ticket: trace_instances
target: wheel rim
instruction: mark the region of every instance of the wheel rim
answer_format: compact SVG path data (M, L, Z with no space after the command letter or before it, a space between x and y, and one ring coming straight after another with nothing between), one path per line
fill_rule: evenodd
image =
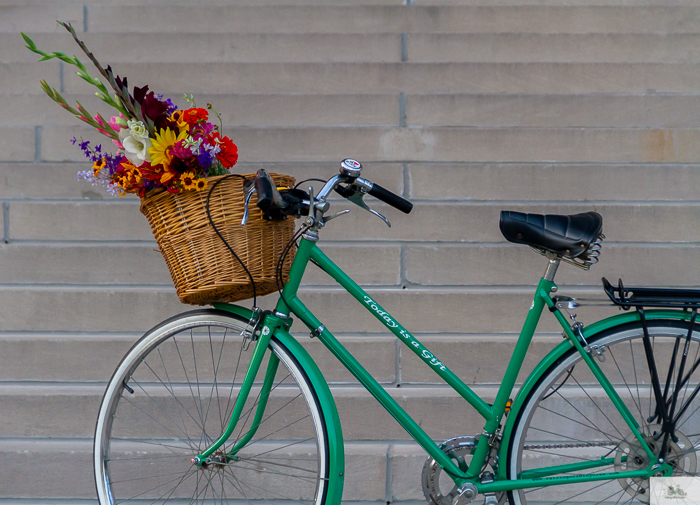
M232 411L254 344L245 350L241 332L246 326L228 317L205 315L177 319L150 333L134 346L111 379L101 408L96 431L95 456L97 487L102 503L138 502L157 503L182 500L223 503L235 501L268 503L281 500L321 504L327 485L327 439L318 401L298 363L280 343L274 340L269 344L280 362L269 396L260 395L269 355L264 359L239 423L228 442L212 456L212 463L196 467L190 460L205 450L222 432ZM257 433L233 459L225 456L253 427ZM261 401L268 401L263 417L254 425L256 406Z
M600 386L592 387L596 380L576 352L568 355L550 370L533 390L520 413L511 441L508 468L510 479L524 471L546 466L609 458L613 461L608 466L580 471L575 474L619 471L634 467L634 463L623 462L623 456L636 454L634 443L630 442L630 431ZM652 437L659 420L649 421L655 404L642 342L643 331L639 326L603 335L588 342L593 346L604 346L605 361L598 363L640 426L644 438ZM645 480L621 479L516 491L511 493L511 500L517 504L543 502L552 503L649 503L649 483ZM687 331L681 324L650 322L649 326L651 341L663 394L667 381L670 393L674 390ZM691 401L684 415L679 419L677 427L680 444L691 445L683 452L670 440L668 458L675 458L680 473L687 476L697 474L695 451L700 447L700 394ZM699 366L684 387L679 390L677 412L700 382ZM699 335L696 330L691 339L684 375L688 373L700 357ZM679 344L673 370L668 381L674 346L678 340ZM654 450L660 450L661 441ZM566 378L573 365L571 376Z

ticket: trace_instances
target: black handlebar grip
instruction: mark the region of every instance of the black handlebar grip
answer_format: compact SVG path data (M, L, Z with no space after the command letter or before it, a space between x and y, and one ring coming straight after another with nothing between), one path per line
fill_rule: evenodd
M255 186L257 197L257 204L259 208L265 212L270 210L273 204L273 190L271 180L265 173L263 176L259 176L255 178Z
M413 208L413 204L409 201L382 187L375 183L373 183L372 188L367 192L372 196L390 205L404 213L409 214Z

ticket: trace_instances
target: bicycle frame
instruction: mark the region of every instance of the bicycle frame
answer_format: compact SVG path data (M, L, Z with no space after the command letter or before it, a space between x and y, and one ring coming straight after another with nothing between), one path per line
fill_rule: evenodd
M595 361L587 352L550 295L556 288L554 282L541 277L529 311L493 405L489 405L461 380L440 360L386 311L323 253L312 240L302 238L290 272L290 278L284 288L275 313L266 317L228 427L217 442L199 456L199 465L230 437L233 432L265 353L270 339L278 328L288 329L292 321L288 316L292 311L331 352L450 476L459 487L468 481L476 485L480 493L489 493L520 489L624 478L646 478L655 473L668 473L673 470L666 463L658 464L656 458L639 431L639 425ZM613 473L595 473L583 475L561 475L566 473L608 466L615 461L610 457L591 462L576 463L540 468L526 472L514 480L494 480L485 484L479 481L480 471L484 467L494 442L500 435L499 428L527 351L545 306L552 312L560 324L571 345L576 348L619 412L627 425L652 461L647 469ZM367 371L360 364L307 308L297 295L300 283L309 261L313 261L336 281L479 413L485 420L484 428L474 451L468 471L462 471ZM256 423L228 454L232 457L254 436ZM270 360L262 388L268 387L276 369L276 361ZM265 401L261 401L257 408L256 419L262 416ZM218 308L231 307L224 304L214 304Z

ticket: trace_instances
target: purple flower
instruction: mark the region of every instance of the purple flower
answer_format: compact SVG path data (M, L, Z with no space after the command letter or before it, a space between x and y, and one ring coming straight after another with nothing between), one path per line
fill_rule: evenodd
M212 163L212 156L206 151L202 150L196 157L199 164L206 172L210 167Z

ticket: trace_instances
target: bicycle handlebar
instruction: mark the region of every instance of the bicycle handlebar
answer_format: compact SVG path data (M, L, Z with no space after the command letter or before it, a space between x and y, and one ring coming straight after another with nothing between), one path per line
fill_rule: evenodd
M414 205L409 201L375 183L372 183L372 187L368 190L368 194L380 200L406 214L410 213Z
M266 220L280 220L289 215L297 216L308 215L311 204L309 194L299 189L283 189L278 191L269 175L262 168L257 174L253 182L258 201L257 205L264 212ZM341 174L330 178L314 200L314 202L324 201L332 190L347 199L352 200L357 193L361 202L361 194L368 194L406 214L412 211L413 203L377 184L353 174L345 173L341 169ZM365 204L353 201L373 213ZM354 162L360 167L360 163Z

